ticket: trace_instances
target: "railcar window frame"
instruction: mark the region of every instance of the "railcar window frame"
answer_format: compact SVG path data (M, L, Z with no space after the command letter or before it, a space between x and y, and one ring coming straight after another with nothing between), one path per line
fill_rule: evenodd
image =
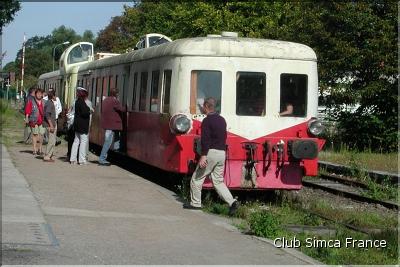
M96 80L96 96L95 103L96 107L97 105L101 105L102 98L101 100L102 94L102 77L100 76L96 78L97 82Z
M215 109L217 113L221 113L222 107L222 71L218 70L195 69L191 71L190 90L190 112L192 115L203 114L202 109L203 104L205 99L209 97L214 97L217 103ZM219 74L219 77L211 77L213 76L205 77L200 77L204 72L205 75L210 74ZM199 98L199 91L202 94ZM218 79L218 82L213 80ZM216 88L212 86L218 86ZM201 83L201 86L198 84Z
M146 111L146 106L147 100L146 102L147 94L147 90L148 76L149 76L147 71L143 72L142 71L140 77L140 81L139 104L139 111L147 112Z
M156 113L159 112L160 101L159 92L159 84L160 78L159 80L160 72L159 70L154 70L153 72L152 70L151 85L150 98L149 102L149 106L150 112Z
M136 101L137 97L136 99L137 92L138 76L138 72L134 72L133 81L133 86L132 103L132 110L135 110L136 112Z
M297 117L304 118L307 116L308 106L308 75L303 73L280 73L280 113L286 110L286 105L291 104L293 109L292 114L280 115L286 117ZM286 76L290 80L284 80ZM291 93L288 92L290 89ZM303 81L300 80L303 79ZM285 92L282 91L285 90Z
M161 107L162 109L162 113L169 113L170 105L170 93L172 78L172 70L168 69L169 70L164 70L163 74L162 89L162 98L161 96L162 103Z
M95 105L92 103L95 103L95 94L96 96L95 89L96 89L95 85L95 81L96 81L95 77L92 77L91 92L91 101L93 106Z
M102 109L102 104L104 96L104 94L105 92L103 91L107 90L107 86L106 88L107 84L106 78L104 75L102 78L101 96L100 102L101 104L101 111Z
M112 77L114 76L110 75L108 81L108 85L107 96L111 95L110 94L110 90L112 85Z
M240 116L265 117L266 113L266 89L267 76L265 72L243 71L236 71L236 106L235 115ZM259 75L258 79L262 82L258 91L255 89L257 85L257 80L251 80L251 76L255 76ZM239 80L246 77L247 75L247 80Z

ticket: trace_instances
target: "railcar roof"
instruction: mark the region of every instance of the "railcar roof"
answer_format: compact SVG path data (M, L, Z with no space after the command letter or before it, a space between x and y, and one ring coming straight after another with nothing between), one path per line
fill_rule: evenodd
M169 43L166 43L148 48L137 50L121 55L94 61L84 65L79 69L88 69L113 65L122 64L134 61L140 61L158 57L173 56L193 56L216 57L235 57L258 58L283 59L313 61L317 60L315 52L309 47L305 45L297 43L282 41L265 39L243 38L215 37L199 37L195 38L179 39Z
M46 73L45 73L39 76L39 79L47 79L55 77L60 75L60 71L58 70L54 71Z

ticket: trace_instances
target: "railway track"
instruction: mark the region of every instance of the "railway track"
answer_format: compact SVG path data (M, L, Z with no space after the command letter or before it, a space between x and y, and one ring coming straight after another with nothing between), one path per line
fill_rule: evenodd
M383 200L378 200L367 196L367 185L361 182L355 181L351 179L342 177L337 175L327 174L322 174L316 179L309 179L307 178L303 179L303 185L308 187L320 189L331 193L363 202L378 204L390 209L399 210L399 204L395 202L391 201Z

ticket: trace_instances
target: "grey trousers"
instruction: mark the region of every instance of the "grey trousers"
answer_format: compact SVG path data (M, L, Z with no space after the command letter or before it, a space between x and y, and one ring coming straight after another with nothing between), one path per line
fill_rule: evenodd
M235 200L227 187L224 182L223 176L225 160L225 151L222 150L210 149L207 155L207 166L204 168L202 168L198 165L195 171L192 176L190 184L191 192L191 205L197 207L201 207L201 192L202 186L206 177L210 175L212 181L215 189L221 198L227 203L228 203L230 207Z
M57 132L56 128L55 130L52 134L48 129L48 142L46 146L45 154L44 159L48 160L49 159L54 155L55 146L56 140L56 130Z

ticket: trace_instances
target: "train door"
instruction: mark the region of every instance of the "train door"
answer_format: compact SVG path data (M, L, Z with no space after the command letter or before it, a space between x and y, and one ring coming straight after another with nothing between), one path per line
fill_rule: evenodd
M130 66L128 65L124 66L123 70L122 79L122 87L121 85L122 93L120 94L120 98L122 106L127 108L129 104L128 103L129 88L130 80ZM127 151L127 136L128 116L128 111L127 111L122 114L123 129L121 133L120 147L120 151L124 153L128 152Z

